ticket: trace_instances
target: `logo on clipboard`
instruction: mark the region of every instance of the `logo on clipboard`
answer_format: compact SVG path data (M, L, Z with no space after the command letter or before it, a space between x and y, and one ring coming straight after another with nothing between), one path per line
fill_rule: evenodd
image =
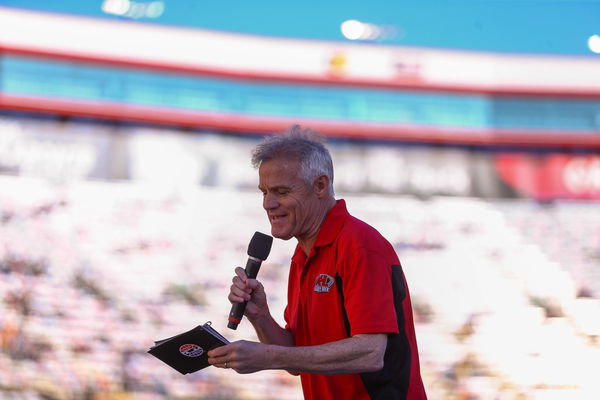
M185 344L179 347L179 352L183 355L187 357L197 357L201 356L204 352L203 348L195 344Z

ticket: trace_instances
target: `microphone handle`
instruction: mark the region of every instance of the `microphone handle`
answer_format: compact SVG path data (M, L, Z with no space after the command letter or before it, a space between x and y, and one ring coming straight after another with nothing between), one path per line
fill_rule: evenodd
M229 315L228 324L228 328L236 330L238 325L241 321L244 314L247 303L245 300L244 302L232 304L231 310ZM255 279L257 275L261 265L262 261L253 257L249 257L245 269L245 273L249 279Z

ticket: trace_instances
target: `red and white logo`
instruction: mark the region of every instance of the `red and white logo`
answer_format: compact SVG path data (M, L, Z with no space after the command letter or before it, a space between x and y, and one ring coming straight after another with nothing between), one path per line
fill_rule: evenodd
M180 345L179 352L183 355L189 357L197 357L201 356L204 352L204 350L199 346L195 344L185 344L181 346Z
M330 276L326 274L319 274L315 280L314 291L318 293L329 292L334 282L334 279Z

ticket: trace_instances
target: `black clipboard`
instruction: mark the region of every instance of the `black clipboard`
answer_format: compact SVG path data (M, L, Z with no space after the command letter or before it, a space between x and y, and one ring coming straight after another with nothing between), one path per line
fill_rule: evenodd
M212 327L210 320L203 325L199 325L190 330L175 336L165 339L157 341L147 352L173 368L182 374L186 374L195 372L209 366L207 352L213 349L231 343Z

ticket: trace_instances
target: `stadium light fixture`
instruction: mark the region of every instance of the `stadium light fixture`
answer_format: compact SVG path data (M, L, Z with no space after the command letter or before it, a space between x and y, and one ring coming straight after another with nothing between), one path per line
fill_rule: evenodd
M350 40L360 40L365 33L365 24L357 20L346 20L341 25L341 31L344 37Z
M163 14L165 7L164 2L162 1L139 2L128 0L104 0L102 4L102 11L106 13L135 19L144 18L157 18Z
M345 38L349 40L371 41L388 40L397 38L399 36L400 30L396 27L392 25L378 25L370 23L367 23L351 19L353 20L347 20L342 23L340 27L342 33Z
M593 53L600 54L600 35L595 34L595 35L590 36L588 39L588 46L589 48Z

